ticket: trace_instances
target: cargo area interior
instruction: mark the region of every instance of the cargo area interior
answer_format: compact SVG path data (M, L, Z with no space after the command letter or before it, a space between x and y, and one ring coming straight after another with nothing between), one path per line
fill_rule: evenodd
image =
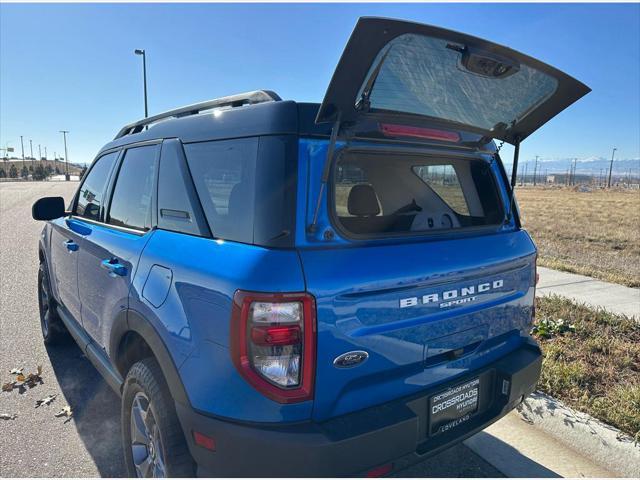
M341 227L350 234L376 236L395 234L415 234L496 225L502 221L504 215L493 172L489 163L485 159L438 158L421 155L347 151L341 155L334 166L333 185L334 214Z

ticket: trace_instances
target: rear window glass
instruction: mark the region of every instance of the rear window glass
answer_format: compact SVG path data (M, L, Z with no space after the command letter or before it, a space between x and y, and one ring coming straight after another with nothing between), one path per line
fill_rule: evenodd
M513 74L501 78L482 76L467 70L461 64L461 46L442 39L413 34L404 34L394 39L381 50L373 63L364 85L355 101L359 100L371 76L382 62L369 96L371 108L424 115L456 122L489 130L501 124L508 126L514 121L519 121L553 94L557 87L557 80L533 68L523 65Z
M343 154L334 167L333 188L335 215L341 227L351 234L376 236L410 234L420 234L500 224L504 216L495 179L489 164L479 159L438 159L409 155L358 153Z

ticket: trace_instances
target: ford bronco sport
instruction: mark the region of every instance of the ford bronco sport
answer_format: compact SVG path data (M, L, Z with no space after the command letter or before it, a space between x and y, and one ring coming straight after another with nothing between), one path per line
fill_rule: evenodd
M125 126L98 154L66 211L61 197L42 198L33 205L33 218L47 220L39 244L39 295L42 331L47 344L71 335L122 400L122 432L126 465L131 476L286 476L383 475L442 450L486 427L514 408L534 389L541 367L540 349L529 335L534 309L536 248L521 226L513 191L520 142L562 110L590 91L586 86L554 68L515 51L471 36L430 26L379 18L360 18L342 56L321 105L282 100L272 91L256 91L184 107ZM494 140L515 145L514 170L508 178Z

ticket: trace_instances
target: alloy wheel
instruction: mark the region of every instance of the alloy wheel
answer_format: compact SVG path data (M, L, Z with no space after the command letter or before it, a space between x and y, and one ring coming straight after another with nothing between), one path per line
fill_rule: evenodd
M159 478L166 476L164 453L160 432L150 401L146 394L142 392L138 392L132 401L130 422L131 426L131 448L133 461L138 478L150 477Z

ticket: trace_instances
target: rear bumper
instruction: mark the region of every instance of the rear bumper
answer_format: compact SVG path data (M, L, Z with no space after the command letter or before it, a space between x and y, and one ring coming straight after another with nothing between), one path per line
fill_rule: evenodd
M287 477L359 475L376 466L394 462L395 471L443 450L485 428L512 410L534 389L541 371L541 352L534 343L525 343L522 347L467 377L457 378L453 385L479 376L485 387L481 389L481 404L477 414L449 431L435 436L428 435L428 398L448 385L440 385L417 396L398 400L319 423L311 422L289 425L271 426L235 423L206 416L180 404L175 405L200 476L250 477L255 476ZM216 439L216 451L212 452L194 444L192 430L196 430Z

